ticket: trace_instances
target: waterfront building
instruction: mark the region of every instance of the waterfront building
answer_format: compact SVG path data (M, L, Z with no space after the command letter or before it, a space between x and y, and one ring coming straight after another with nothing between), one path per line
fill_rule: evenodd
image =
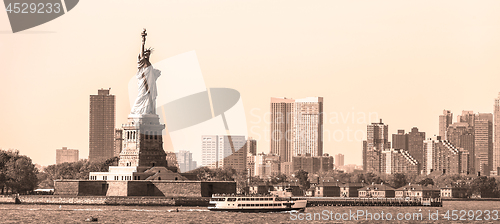
M90 95L89 141L89 162L102 161L111 158L115 156L115 96L110 94L110 89L99 89L97 95Z
M69 163L77 162L79 159L79 151L75 149L69 149L66 147L62 147L62 149L56 149L56 164L61 164L66 162Z
M395 189L388 185L384 184L371 184L373 185L368 185L362 188L358 189L358 197L363 198L394 198L395 196Z
M412 185L410 184L399 188L395 190L395 197L398 198L415 198L419 199L426 198L439 198L440 196L440 189L434 188L434 187L418 185Z
M381 154L382 152L390 149L390 143L388 140L388 125L384 125L381 118L379 123L373 123L367 126L367 140L363 142L363 168L365 172L381 173Z

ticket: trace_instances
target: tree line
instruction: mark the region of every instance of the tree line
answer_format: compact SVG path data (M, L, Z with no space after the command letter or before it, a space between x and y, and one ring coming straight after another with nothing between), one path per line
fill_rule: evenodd
M39 172L35 166L30 158L24 155L20 155L18 150L0 150L0 194L13 193L19 193L24 194L31 193L36 187L38 183L38 178L37 176Z

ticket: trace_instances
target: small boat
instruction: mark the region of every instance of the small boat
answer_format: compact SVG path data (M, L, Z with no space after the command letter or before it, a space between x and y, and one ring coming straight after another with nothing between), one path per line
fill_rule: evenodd
M304 211L307 204L307 200L295 200L291 198L281 198L274 196L259 196L237 195L213 195L209 203L214 205L207 208L211 211L223 211L246 212L269 212L292 211Z

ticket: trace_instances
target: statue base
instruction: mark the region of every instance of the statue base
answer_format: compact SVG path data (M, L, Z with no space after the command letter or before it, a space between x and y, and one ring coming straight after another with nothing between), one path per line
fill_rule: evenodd
M165 128L165 124L160 124L158 115L154 114L142 114L140 115L132 114L128 116L128 123L122 125L123 131L123 143L122 147L123 149L119 157L119 166L140 167L167 166L166 159L166 154L163 149L162 133Z

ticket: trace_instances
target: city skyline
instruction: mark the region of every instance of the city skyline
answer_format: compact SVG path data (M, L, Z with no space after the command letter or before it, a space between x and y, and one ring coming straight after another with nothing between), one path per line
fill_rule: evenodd
M318 2L314 5L291 1L286 4L269 2L245 3L199 2L193 5L185 3L163 3L162 7L154 7L154 2L147 8L125 1L115 10L111 3L102 3L104 8L95 10L92 4L80 3L68 16L17 34L2 32L0 38L1 61L5 62L0 91L0 102L5 109L1 114L0 149L17 149L41 165L55 164L55 149L63 145L80 150L81 159L88 155L88 96L98 89L111 87L116 99L116 128L125 122L130 109L127 98L127 83L136 72L135 59L138 49L136 32L145 27L156 35L148 40L156 49L154 62L191 50L196 50L207 87L224 87L238 89L244 101L249 137L256 138L258 152L269 152L269 141L265 139L266 120L269 112L269 97L285 95L294 98L309 96L324 96L325 130L324 152L333 155L340 153L346 155L346 164L361 164L361 146L366 133L366 125L379 120L357 121L373 111L389 125L389 133L416 126L428 136L438 135L437 115L446 109L458 114L464 109L493 114L493 101L500 91L497 62L500 58L499 31L490 28L500 26L500 21L494 19L500 8L499 2L466 3L453 1L436 3L368 2L361 5L348 2ZM0 13L0 30L10 30L7 15ZM155 17L143 18L132 12L139 10L151 10ZM26 127L38 132L29 139L25 138ZM471 88L460 91L448 91L447 86ZM55 58L63 59L64 63L54 63ZM362 134L355 139L356 130ZM11 94L22 90L24 94ZM259 12L259 17L255 18L255 11ZM92 11L96 16L87 16ZM96 69L97 64L105 65ZM166 151L174 150L165 146Z

